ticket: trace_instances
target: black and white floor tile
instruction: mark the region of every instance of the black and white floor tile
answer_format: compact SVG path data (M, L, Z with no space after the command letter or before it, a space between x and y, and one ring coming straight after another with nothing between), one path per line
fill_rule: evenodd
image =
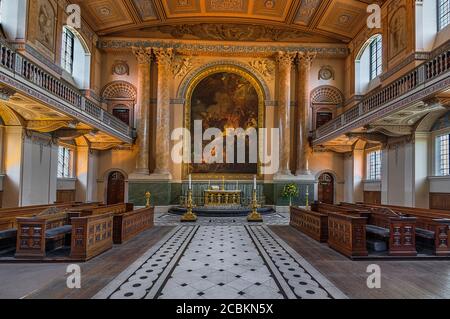
M205 226L212 225L254 225L255 223L247 223L247 217L209 217L199 216L196 224ZM264 220L264 223L259 223L266 225L276 225L285 226L289 225L290 219L289 213L276 213L263 216ZM180 224L180 216L178 215L166 213L155 214L155 226L176 226Z
M95 296L98 299L264 299L322 299L347 298L343 294L314 268L264 225L249 226L245 225L215 225L207 226L197 225L195 226L180 226L176 228Z

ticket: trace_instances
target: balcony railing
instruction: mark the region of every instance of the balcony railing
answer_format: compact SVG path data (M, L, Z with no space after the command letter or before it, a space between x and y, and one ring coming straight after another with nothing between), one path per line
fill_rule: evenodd
M19 77L34 84L52 95L68 103L74 108L81 113L95 119L105 126L118 132L130 139L132 134L130 127L123 122L104 110L82 95L79 90L63 80L57 78L41 68L11 48L4 42L0 40L0 66L14 74L15 77Z
M331 121L322 126L314 132L313 143L324 142L324 140L334 136L335 133L343 134L342 130L349 130L354 129L351 124L355 124L373 112L402 97L425 88L427 84L431 84L436 80L440 78L450 71L450 40L431 54L430 59L399 79L390 84L371 93L355 106L348 110Z

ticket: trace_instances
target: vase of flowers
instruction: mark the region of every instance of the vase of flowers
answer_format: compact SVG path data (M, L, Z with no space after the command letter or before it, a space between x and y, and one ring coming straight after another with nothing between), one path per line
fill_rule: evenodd
M282 193L283 198L289 198L289 205L292 206L292 198L294 198L298 196L299 194L299 190L298 186L294 183L291 183L284 186Z

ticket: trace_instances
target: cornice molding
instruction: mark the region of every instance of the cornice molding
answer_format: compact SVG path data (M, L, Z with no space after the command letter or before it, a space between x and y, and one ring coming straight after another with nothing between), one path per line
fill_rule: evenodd
M318 57L322 58L326 57L335 58L346 58L350 52L345 45L337 46L325 46L317 45L313 46L305 45L279 44L277 45L272 43L255 45L237 44L216 44L209 42L189 42L166 40L113 39L107 39L103 38L98 43L98 48L106 50L127 50L133 47L156 48L167 49L171 48L183 54L190 55L209 55L245 56L272 57L281 51L293 53L302 52L309 52L316 53Z

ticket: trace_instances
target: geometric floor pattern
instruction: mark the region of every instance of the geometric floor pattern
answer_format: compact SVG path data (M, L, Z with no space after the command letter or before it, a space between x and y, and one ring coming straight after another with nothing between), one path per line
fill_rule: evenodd
M314 268L264 225L213 225L209 226L197 225L195 226L178 226L155 246L147 252L94 297L98 299L263 299L323 299L346 298L346 296L333 285Z
M247 216L237 217L211 217L199 216L196 225L208 226L209 225L253 225L256 223L247 223ZM259 224L270 225L288 226L290 222L290 213L275 213L271 214L263 215L264 222ZM155 214L155 226L178 226L180 223L180 216L178 215L166 213L162 213L158 214Z

